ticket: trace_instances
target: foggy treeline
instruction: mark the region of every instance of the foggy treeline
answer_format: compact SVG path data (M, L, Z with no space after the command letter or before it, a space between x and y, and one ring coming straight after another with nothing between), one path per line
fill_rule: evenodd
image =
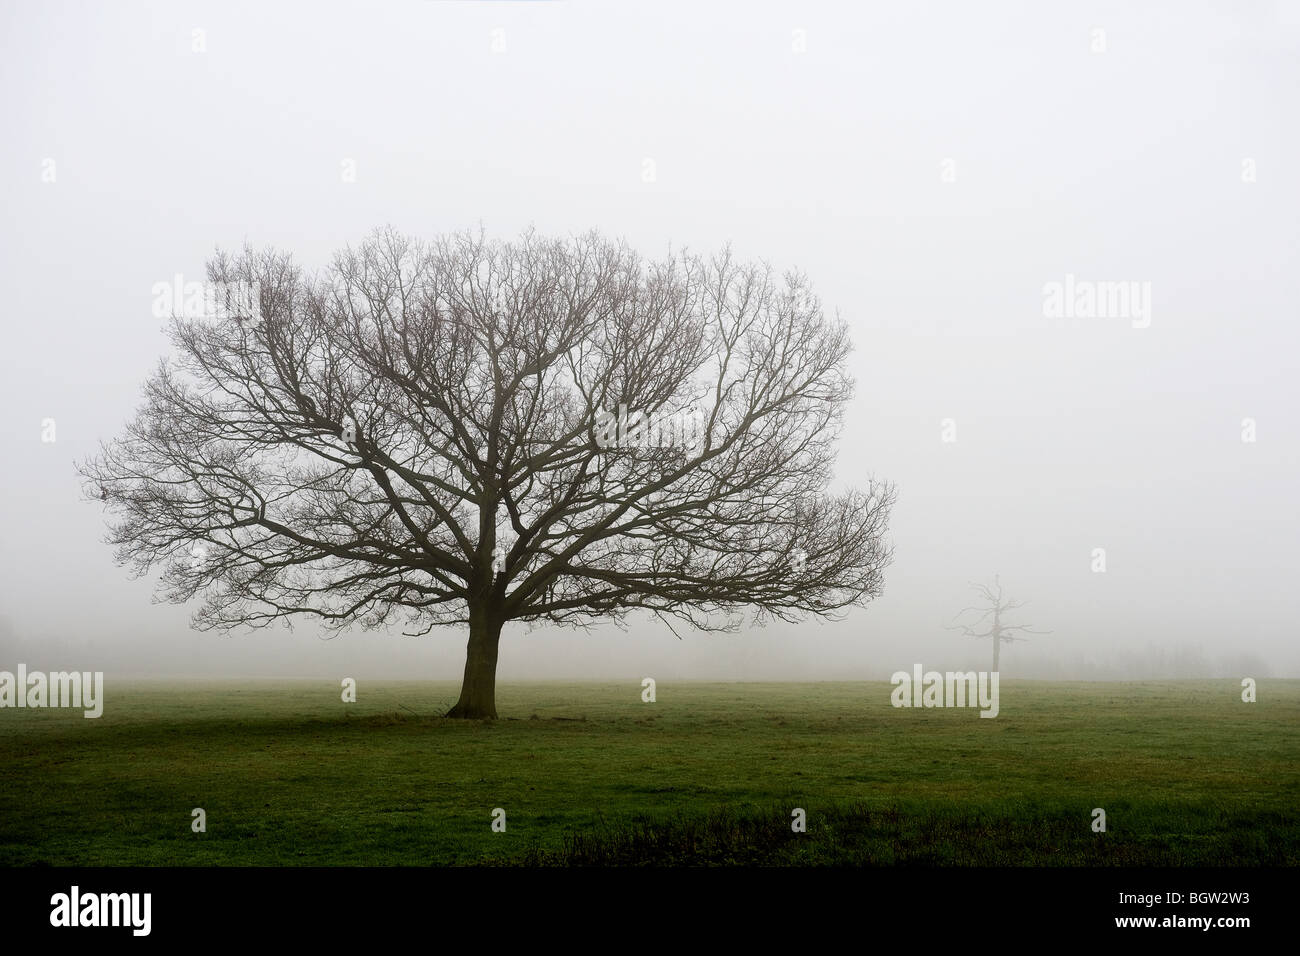
M457 679L461 639L452 633L416 640L390 634L346 634L326 640L306 634L249 637L182 634L169 644L126 650L110 635L83 636L46 633L20 634L9 620L0 617L0 669L12 669L20 662L39 670L92 669L120 678L333 678L345 672L383 679ZM505 679L544 679L639 680L645 666L676 679L773 681L786 680L847 680L884 681L899 667L910 669L913 658L934 669L989 670L985 645L937 636L909 657L893 647L883 653L868 645L855 662L789 660L792 641L771 629L744 634L703 636L688 648L674 641L659 656L633 652L619 657L619 631L586 637L593 649L613 645L615 652L583 669L570 666L548 669L536 657L544 656L546 640L519 630L511 652L526 652L516 668L502 668ZM1261 656L1247 651L1216 654L1200 645L1162 645L1151 642L1132 649L1101 653L1023 644L1003 653L1000 669L1006 679L1104 681L1162 680L1277 676Z

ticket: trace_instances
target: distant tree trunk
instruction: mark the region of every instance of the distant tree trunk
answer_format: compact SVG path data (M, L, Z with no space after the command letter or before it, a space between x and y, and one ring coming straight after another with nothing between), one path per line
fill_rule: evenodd
M496 719L495 686L499 639L503 622L484 608L471 610L470 631L462 688L458 702L445 716L454 718L481 719Z
M1002 629L1000 623L1000 618L1001 608L999 604L994 607L993 620L991 628L994 643L993 652L993 673L999 672L999 667L1000 647L1002 640Z

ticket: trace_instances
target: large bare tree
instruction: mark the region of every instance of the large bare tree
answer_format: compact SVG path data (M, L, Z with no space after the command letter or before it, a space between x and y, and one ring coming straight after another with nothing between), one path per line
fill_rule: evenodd
M210 284L257 286L259 314L171 318L168 329L175 351L146 382L144 403L123 434L79 466L89 496L107 505L117 560L139 574L160 570L160 595L178 604L199 598L196 628L260 627L306 615L335 628L400 626L419 635L443 625L469 626L461 697L447 716L494 719L498 647L503 625L511 620L583 625L640 610L705 629L735 629L749 608L756 620L830 614L878 595L890 556L886 527L895 489L868 477L866 490L829 491L838 426L853 385L845 369L850 346L843 323L826 317L802 274L775 275L767 266L682 254L651 262L594 233L558 241L529 232L511 243L464 232L425 243L383 229L310 275L279 251L218 252L207 267Z

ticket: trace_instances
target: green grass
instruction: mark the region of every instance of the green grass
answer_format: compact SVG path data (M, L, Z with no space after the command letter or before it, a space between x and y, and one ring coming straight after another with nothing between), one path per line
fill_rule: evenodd
M0 865L111 865L562 864L1293 865L1300 859L1300 681L1262 680L1257 704L1242 704L1235 680L1113 684L1004 682L999 717L981 720L974 709L893 709L887 683L748 684L660 683L657 703L641 703L639 683L504 684L497 697L500 722L460 722L430 717L456 697L452 684L360 681L358 703L342 704L337 682L109 683L103 718L89 721L73 710L0 710ZM807 810L808 833L791 832L790 811ZM191 809L206 809L207 833L191 833ZM1107 810L1107 833L1091 832L1092 808ZM491 832L491 812L506 809L507 832Z

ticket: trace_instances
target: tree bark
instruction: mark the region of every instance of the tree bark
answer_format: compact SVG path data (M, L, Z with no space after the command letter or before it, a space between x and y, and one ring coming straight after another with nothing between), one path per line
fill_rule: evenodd
M482 719L496 719L495 686L499 639L503 622L489 614L487 610L472 610L464 676L459 701L445 715L451 718Z

